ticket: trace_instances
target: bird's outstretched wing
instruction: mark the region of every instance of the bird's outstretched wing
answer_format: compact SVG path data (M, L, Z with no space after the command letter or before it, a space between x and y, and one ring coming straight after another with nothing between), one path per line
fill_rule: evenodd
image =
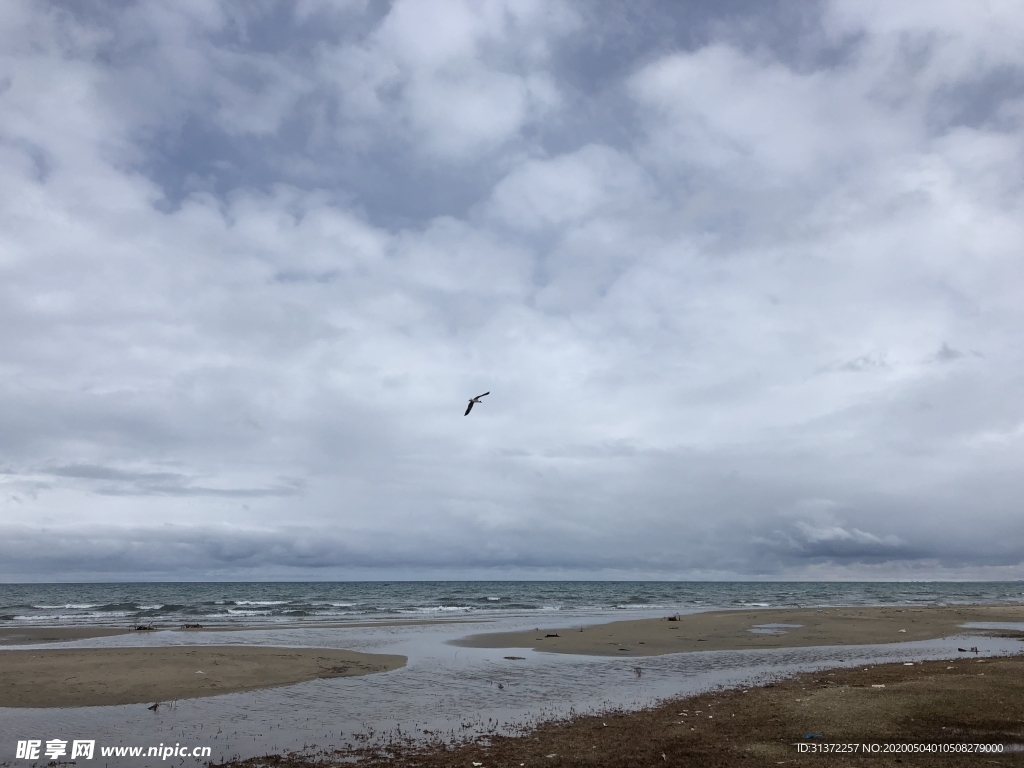
M466 410L464 415L468 415L472 409L472 408L475 403L480 402L480 398L490 394L489 391L470 399Z

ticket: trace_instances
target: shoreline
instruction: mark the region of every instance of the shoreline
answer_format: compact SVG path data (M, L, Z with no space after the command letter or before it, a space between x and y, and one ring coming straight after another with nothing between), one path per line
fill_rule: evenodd
M380 736L376 744L317 752L278 754L220 762L213 768L331 768L355 764L369 768L447 768L452 765L629 768L646 765L715 768L788 765L821 767L852 766L940 765L946 768L965 768L981 764L1020 765L1024 741L1024 722L1020 717L1020 702L1024 700L1024 655L888 664L816 670L746 688L712 690L693 696L675 698L638 711L613 711L542 723L515 736L484 736L465 742L446 742L443 736L426 743ZM1002 745L1004 752L962 750L976 745ZM856 751L828 750L827 745L856 745Z
M679 622L669 622L680 638L687 637L687 630L696 635L691 640L712 644L676 650L639 649L640 640L633 641L640 656L691 650L712 650L775 647L803 647L833 643L809 642L835 633L837 622L868 618L877 624L878 642L932 639L943 636L934 634L940 624L955 635L964 633L956 623L990 621L1024 623L1023 603L1006 603L903 606L888 605L811 607L717 608L679 614ZM12 645L33 645L130 634L168 631L194 633L268 631L295 629L332 629L474 624L499 622L505 617L488 615L478 617L360 620L350 622L328 621L294 621L201 625L156 625L144 630L123 626L83 624L71 624L19 626L0 625L0 647ZM578 653L582 651L565 649L579 646L581 638L561 638L561 642L537 634L586 632L596 628L612 627L609 644L651 631L656 622L664 622L666 617L642 619L612 619L609 613L591 620L585 616L576 624L556 628L490 633L477 633L449 643L457 646L487 648L532 648L539 651ZM733 644L741 637L749 640L751 635L735 633L765 623L804 623L800 628L782 628L779 635L757 634L755 645ZM880 622L896 625L904 618L906 634L889 640ZM840 636L835 644L854 644ZM777 644L771 638L786 637L785 642ZM721 637L723 632L732 633L731 641ZM865 634L858 629L850 637L857 637ZM987 630L973 629L972 634ZM728 647L715 644L727 642Z
M362 653L344 650L253 646L212 646L167 646L143 648L31 649L0 651L0 707L21 708L56 708L125 705L204 697L283 686L316 679L356 676L388 671L404 666L407 660L405 656Z
M958 635L1000 632L1024 638L1024 633L1011 630L962 628L962 624L978 622L1024 623L1024 605L988 605L984 606L856 607L814 609L767 608L752 610L709 611L654 619L637 619L551 629L477 634L448 642L454 646L472 648L527 648L537 651L567 654L625 657L719 650L737 650L893 643L936 639Z
M264 631L300 629L362 628L440 625L467 623L483 623L489 619L456 619L402 619L345 623L337 622L290 622L238 625L185 626L180 625L154 626L150 629L140 630L130 627L91 625L26 626L19 627L0 626L0 647L7 645L30 645L133 634L146 634L165 631L190 633Z
M0 649L0 707L71 707L138 703L200 697L283 686L325 677L370 674L404 666L407 657L317 648L287 648L224 644L179 646L147 643L128 647L48 648L44 643L128 634L125 628L73 627L43 628L0 629L0 641L36 643L20 649ZM1024 605L899 607L885 606L812 609L767 608L712 611L651 619L630 619L552 630L479 633L447 640L450 646L487 649L527 648L559 654L630 658L699 651L746 650L898 643L962 635L996 634L1024 640ZM299 626L306 629L481 624L461 617L453 620L409 620ZM962 628L968 622L1017 623L1018 630ZM251 625L231 627L233 631L287 629L282 626ZM217 632L219 627L170 631Z

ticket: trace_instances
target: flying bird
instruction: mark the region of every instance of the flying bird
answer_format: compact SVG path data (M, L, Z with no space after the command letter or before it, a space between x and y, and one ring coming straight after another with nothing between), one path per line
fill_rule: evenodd
M464 415L468 415L472 409L474 404L481 402L481 398L491 393L488 391L469 400L467 408Z

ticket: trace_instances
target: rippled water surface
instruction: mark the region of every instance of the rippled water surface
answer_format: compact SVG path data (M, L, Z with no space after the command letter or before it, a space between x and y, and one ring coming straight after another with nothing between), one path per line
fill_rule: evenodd
M123 626L142 623L169 626L191 623L214 625L342 621L445 616L530 616L556 612L593 613L706 608L851 605L1021 602L1024 597L1024 583L934 582L897 583L627 582L387 582L297 583L0 584L0 626L83 624Z

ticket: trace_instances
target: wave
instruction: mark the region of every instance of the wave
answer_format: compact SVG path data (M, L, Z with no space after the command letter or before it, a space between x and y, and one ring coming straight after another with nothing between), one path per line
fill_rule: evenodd
M799 604L806 606L954 604L976 602L1017 604L1021 598L1021 583L818 583L520 582L358 582L334 583L185 583L58 585L0 584L0 621L4 626L61 624L126 626L134 620L169 627L189 622L258 624L303 619L308 621L357 620L363 618L526 615L564 613L583 615L712 609L761 608Z
M121 612L126 611L130 612L138 610L138 604L135 602L121 602L119 603L109 603L95 606L95 610L103 612Z
M464 612L476 610L473 606L433 606L431 607L416 607L397 611L400 613L425 613L448 612Z

